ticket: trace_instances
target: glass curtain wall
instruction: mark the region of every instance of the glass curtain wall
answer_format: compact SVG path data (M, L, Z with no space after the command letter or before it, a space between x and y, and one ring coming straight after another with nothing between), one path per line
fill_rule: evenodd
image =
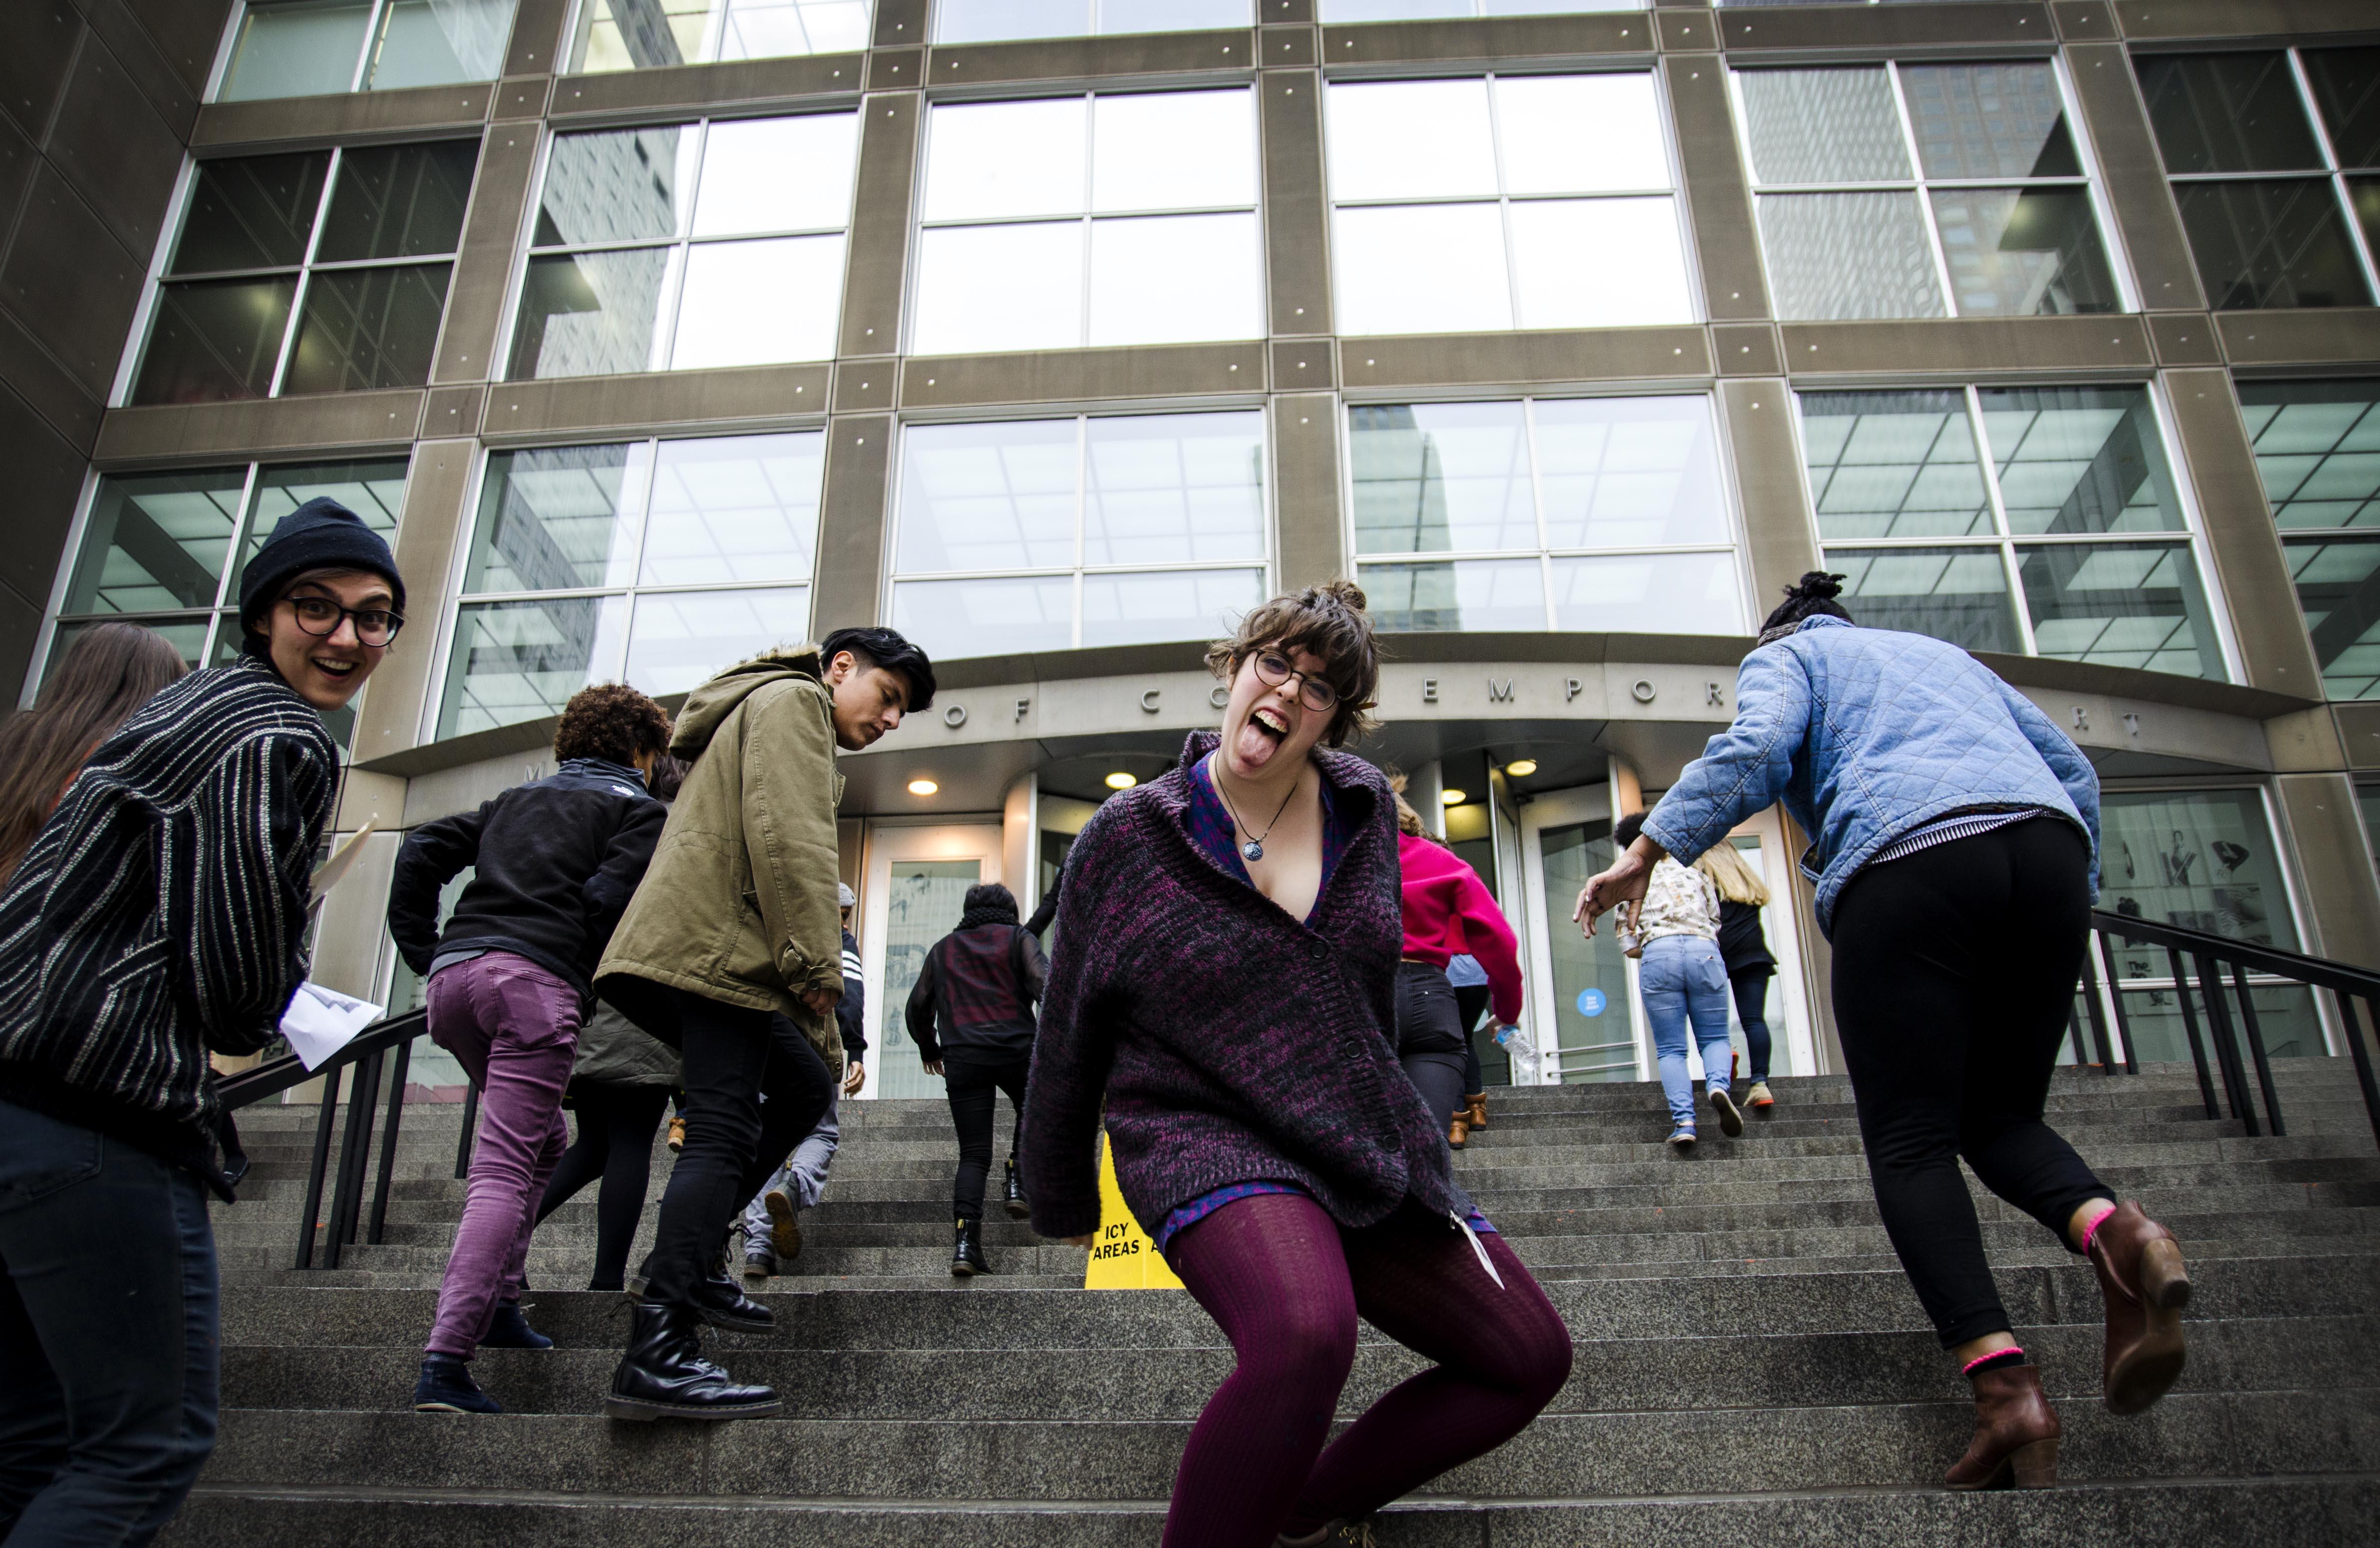
M2180 496L2145 388L2116 386L1900 390L1800 394L1803 443L1827 566L1847 575L1845 607L1864 624L1932 635L1970 650L2030 654L2225 679L2227 674Z
M1437 18L1480 18L1642 10L1647 0L1320 0L1320 18L1325 24Z
M1253 338L1265 335L1254 92L1242 89L1182 92L1087 95L1019 102L938 104L929 107L909 347L918 354L947 354Z
M1747 628L1742 585L1708 398L1694 396L1352 406L1348 408L1353 547L1374 616L1382 628L1404 630L1560 630L1663 634L1740 634Z
M805 640L824 457L822 431L492 452L488 459L439 708L439 738L557 714L571 695L592 681L625 681L654 696L687 690L720 669L771 647Z
M2048 62L1737 70L1731 76L1777 316L1797 320L2089 313L2119 311L2123 304L2102 237L2084 160L2056 70Z
M904 432L889 616L892 625L938 658L1215 638L1266 595L1268 528L1263 413L1251 410L1159 416L1099 417L909 427Z
M580 73L597 73L768 57L856 52L869 46L870 0L586 0L572 43L569 69Z
M1418 334L1674 323L1695 321L1677 212L1666 118L1649 72L1330 84L1326 90L1326 140L1338 326L1345 334Z
M241 18L217 101L231 102L492 80L501 73L516 0L249 0Z
M2380 289L2374 257L2380 250L2380 47L2138 56L2135 61L2144 99L2209 304L2221 311L2370 305Z
M561 134L551 142L515 326L508 375L515 380L697 369L825 360L834 355L857 140L856 114L835 113Z
M2240 383L2238 391L2264 483L2328 695L2333 700L2380 698L2380 381Z
M154 287L148 327L128 398L134 405L177 404L426 384L480 148L475 140L212 160L199 164L164 274Z
M1248 28L1252 23L1252 0L938 0L934 7L934 42L945 44L1035 38Z

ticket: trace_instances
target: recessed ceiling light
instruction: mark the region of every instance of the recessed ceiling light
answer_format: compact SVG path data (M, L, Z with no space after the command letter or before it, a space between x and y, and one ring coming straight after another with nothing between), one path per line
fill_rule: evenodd
M1442 790L1439 798L1442 805L1448 807L1454 807L1462 804L1467 800L1467 793L1462 789L1450 787Z
M929 778L918 778L909 781L906 787L911 795L922 797L933 795L940 789L937 782Z
M1514 760L1504 766L1507 775L1513 777L1526 777L1535 774L1538 767L1537 762L1532 759Z
M1105 776L1105 784L1109 788L1119 791L1128 789L1136 786L1137 782L1136 776L1128 772L1117 771Z

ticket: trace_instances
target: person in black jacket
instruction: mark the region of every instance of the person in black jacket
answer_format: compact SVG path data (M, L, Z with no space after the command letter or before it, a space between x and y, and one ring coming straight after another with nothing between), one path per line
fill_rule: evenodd
M148 1544L172 1518L215 1444L219 1385L218 1276L206 1194L229 1201L245 1163L210 1068L209 1051L246 1055L265 1046L303 978L312 864L338 788L338 754L321 717L345 708L382 660L404 621L405 589L387 544L347 508L321 497L283 517L244 568L238 591L241 656L168 685L100 744L38 831L0 896L0 1538L18 1544Z
M1745 1092L1745 1107L1767 1110L1776 1104L1767 1084L1772 1056L1772 1033L1766 1020L1767 994L1778 963L1766 944L1759 914L1770 900L1767 889L1730 843L1722 843L1705 852L1694 864L1712 879L1721 899L1718 943L1747 1045L1750 1085Z
M668 811L648 789L646 774L669 746L670 719L649 697L620 684L584 689L567 703L555 736L556 774L507 791L476 810L418 826L398 853L388 908L391 931L407 962L427 977L430 1037L456 1056L481 1092L480 1131L464 1207L415 1396L419 1411L500 1413L465 1369L478 1347L551 1347L525 1321L517 1306L535 1209L569 1141L561 1106L580 1030L591 1007L591 973L650 859ZM468 865L476 868L442 934L435 924L439 889Z
M952 1272L958 1278L990 1271L981 1245L983 1199L990 1161L996 1092L1004 1092L1020 1116L1037 1029L1033 1007L1044 993L1049 966L1037 937L1018 924L1018 908L1009 889L994 882L968 889L959 926L929 950L905 1008L905 1021L928 1073L942 1076L961 1149L953 1196L955 1240ZM1006 1169L1005 1203L1013 1218L1028 1213L1017 1172L1014 1134Z

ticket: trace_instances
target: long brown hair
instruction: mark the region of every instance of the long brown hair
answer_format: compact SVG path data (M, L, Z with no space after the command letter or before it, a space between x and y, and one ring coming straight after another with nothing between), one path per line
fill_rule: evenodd
M161 689L183 676L188 669L179 651L157 632L128 624L106 623L78 633L32 710L14 713L0 737L0 884L7 881L76 774L95 749Z

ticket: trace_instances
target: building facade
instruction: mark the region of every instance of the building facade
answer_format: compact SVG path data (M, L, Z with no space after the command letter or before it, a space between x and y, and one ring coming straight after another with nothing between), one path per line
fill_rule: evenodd
M41 0L0 17L0 189L16 211L0 264L0 435L18 454L17 541L0 589L0 665L28 701L78 626L131 617L207 663L228 653L238 566L284 511L330 492L390 532L413 594L409 626L339 732L350 758L338 838L372 830L322 917L318 976L391 1005L417 996L381 921L401 832L540 772L560 703L591 680L674 694L751 651L853 624L891 623L935 654L941 700L845 768L844 872L858 891L880 1094L927 1091L898 1014L917 961L978 879L1037 897L1098 799L1160 771L1216 710L1202 645L1266 594L1352 574L1390 636L1374 758L1397 766L1520 927L1542 1078L1640 1079L1652 1066L1625 959L1569 924L1570 898L1609 855L1609 821L1666 785L1732 712L1735 665L1779 590L1809 568L1844 572L1854 615L1972 648L2075 735L2107 783L2106 907L2380 966L2379 895L2359 782L2380 773L2380 18L2357 0L1983 0L1589 7L1536 0ZM1831 1068L1826 967L1790 823L1772 811L1735 837L1769 881L1779 1074ZM2163 963L2114 961L2143 1058L2181 1054ZM2261 1018L2275 1054L2328 1052L2324 1009L2276 988Z

